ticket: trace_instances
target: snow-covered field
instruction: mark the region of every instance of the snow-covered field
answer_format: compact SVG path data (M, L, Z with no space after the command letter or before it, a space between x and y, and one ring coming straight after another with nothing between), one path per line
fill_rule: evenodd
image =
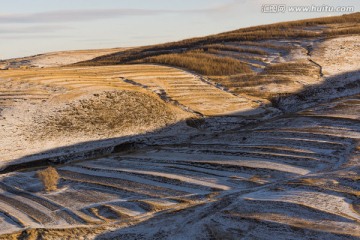
M128 49L126 48L115 48L113 49L103 49L85 50L63 51L57 52L53 52L26 57L20 58L11 59L3 61L0 63L3 69L9 68L30 67L58 67L92 59L99 56L110 54Z
M299 76L298 91L304 90L304 86L324 89L332 95L322 95L322 91L310 92L304 91L305 97L295 94L282 99L276 106L270 106L268 100L234 93L201 76L175 68L151 65L131 65L99 67L79 67L15 69L0 71L0 153L1 157L0 194L0 239L41 233L46 239L66 239L76 235L81 239L355 239L360 237L360 188L358 183L360 171L360 114L359 36L353 36L327 40L322 42L312 41L297 45L284 41L283 46L292 46L292 50L282 54L275 52L275 42L259 43L256 48L269 53L264 59L270 65L285 62L308 62L318 72L317 76ZM36 172L49 164L54 165L60 176L57 192L45 193ZM232 42L232 46L251 47L249 43L240 45ZM282 88L268 90L282 94ZM253 55L244 55L244 59L250 59Z

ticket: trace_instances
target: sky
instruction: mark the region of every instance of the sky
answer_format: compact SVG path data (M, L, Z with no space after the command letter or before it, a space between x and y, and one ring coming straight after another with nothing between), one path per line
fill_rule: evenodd
M91 49L138 46L155 44L218 33L255 25L325 16L342 15L346 12L302 12L262 13L262 6L266 4L275 4L280 2L289 6L320 6L324 5L331 6L353 6L355 12L360 11L360 0L354 0L252 0L10 0L0 0L0 59L6 59L62 50Z

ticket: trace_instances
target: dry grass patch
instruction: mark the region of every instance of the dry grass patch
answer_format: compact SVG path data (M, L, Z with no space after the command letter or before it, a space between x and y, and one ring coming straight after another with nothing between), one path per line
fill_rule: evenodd
M356 146L355 150L358 151L360 151L360 145L358 146Z
M267 55L267 52L259 49L245 48L240 47L236 46L227 45L217 44L209 44L198 48L204 51L212 52L221 51L237 52L240 53L248 53L260 55Z
M240 42L229 42L229 44L234 44L242 46L253 47L257 47L271 49L279 51L287 51L291 50L291 46L287 45L283 45L268 43L270 42L259 42L247 41L244 41Z
M143 62L169 65L188 69L206 75L231 75L235 74L251 72L251 70L249 66L237 60L227 57L220 57L209 54L199 51L186 52L188 53L178 54L180 53L162 55L154 57L147 58L143 60Z
M47 116L37 118L35 128L41 129L37 138L42 138L46 136L47 138L56 137L63 135L76 137L79 136L97 136L102 137L123 136L129 134L146 132L161 128L176 122L177 118L176 114L166 104L152 96L138 92L126 91L105 91L98 94L90 95L82 99L73 101L67 105L55 109Z
M60 177L56 169L52 167L48 167L48 168L41 170L40 170L37 172L37 176L41 181L43 183L44 189L46 192L49 192L57 190L58 180L59 182Z
M261 75L259 76L255 76L245 79L236 77L232 77L230 78L233 83L239 88L246 87L254 87L262 85L271 84L288 84L292 83L292 80L289 78L284 76L270 77Z
M329 36L349 35L356 34L360 34L360 26L355 26L353 27L344 28L338 29L330 29L325 31L325 34Z
M261 88L263 86L268 86L271 84L275 84L281 86L291 86L294 81L289 76L277 75L268 75L244 74L239 75L235 75L227 77L211 77L212 80L220 84L228 89L232 92L236 94L243 94L263 99L267 99L269 100L277 96L274 96L274 93L267 91L262 91Z
M325 187L328 185L334 186L339 184L339 182L338 181L333 179L317 178L302 178L304 179L300 179L290 184L300 185L311 186L320 186Z
M308 63L295 62L293 63L282 63L270 65L266 68L264 73L268 75L292 75L292 74L296 75L300 75L307 76L314 75L318 73L318 69L314 66Z

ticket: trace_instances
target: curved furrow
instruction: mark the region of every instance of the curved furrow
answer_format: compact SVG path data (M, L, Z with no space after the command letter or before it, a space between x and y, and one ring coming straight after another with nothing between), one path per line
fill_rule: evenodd
M28 202L26 201L25 201L21 198L11 194L5 192L1 192L3 193L0 193L0 201L7 204L7 205L12 206L18 210L26 214L29 217L26 220L29 221L29 218L34 222L38 224L41 224L54 223L54 219L50 216L51 214L50 212L45 210L44 212L42 211L45 209L38 210L38 206L35 206L35 204L30 205L23 202ZM26 222L31 225L31 222ZM47 214L43 213L45 212L47 212ZM1 208L3 207L2 205Z
M198 180L181 175L175 174L176 173L168 174L161 171L148 171L137 169L137 170L129 168L107 168L96 165L94 166L90 163L89 163L79 165L88 170L109 172L110 173L117 173L121 174L122 173L131 175L163 183L168 183L186 188L189 188L201 190L210 191L214 189L217 190L229 190L229 187L222 185Z
M6 191L17 196L20 196L29 200L26 202L32 201L43 206L48 209L52 212L54 212L56 216L58 216L63 219L69 223L73 224L76 223L82 223L82 221L80 217L79 217L68 209L63 206L59 205L58 204L47 199L30 193L10 186L3 183L0 183L0 188L4 191Z
M181 165L175 162L173 163L166 163L150 161L143 161L142 159L128 158L124 158L124 160L118 161L107 160L103 159L100 161L94 161L86 163L87 166L93 166L96 168L100 168L113 169L124 168L131 171L148 171L150 170L163 173L170 176L173 175L179 176L183 179L192 182L196 181L200 184L212 185L212 187L214 183L216 185L221 184L223 189L226 186L232 188L241 188L240 183L242 180L246 186L245 182L249 182L253 181L253 175L238 173L233 172L219 169L217 170L212 170L201 167L187 166L183 164ZM232 183L236 181L236 184Z
M258 225L255 232L254 230L247 234L256 237L265 237L259 232L267 232L266 236L270 238L278 238L279 236L273 229L278 229L281 233L281 239L285 239L296 238L300 235L311 236L318 239L323 238L330 239L353 239L360 236L360 229L358 224L354 223L344 223L334 220L312 220L291 216L285 216L282 214L277 214L269 213L271 214L261 213L248 214L238 213L232 213L223 217L228 220L238 221L243 224ZM294 233L287 231L290 228Z
M7 232L11 232L27 227L16 217L18 216L14 216L3 210L0 210L0 229L6 229Z
M257 149L253 149L249 148L247 149L240 146L231 149L214 146L206 148L206 147L201 148L193 147L183 147L179 147L169 148L162 148L161 151L164 152L176 153L180 152L181 149L183 153L189 153L209 155L230 156L237 156L244 160L252 159L255 160L267 160L277 162L285 162L290 163L296 165L301 165L303 161L307 164L314 164L325 163L329 162L329 158L326 157L320 158L312 156L304 156L295 152L288 153L281 151L276 152L268 151L262 151Z
M275 207L277 202L284 203L290 203L298 205L307 207L315 211L319 211L323 212L322 214L326 213L339 216L349 220L347 221L360 221L360 215L353 211L351 205L345 197L318 192L312 191L290 190L284 191L261 191L243 195L242 198L251 201L266 201L273 202Z
M87 169L72 167L66 167L59 170L63 178L81 182L81 181L93 183L97 184L97 183L101 184L115 188L123 189L130 192L145 194L149 196L158 197L182 196L190 194L188 192L184 192L183 188L170 185L157 183L152 181L133 176L121 174L116 175L110 174L106 172L86 170Z

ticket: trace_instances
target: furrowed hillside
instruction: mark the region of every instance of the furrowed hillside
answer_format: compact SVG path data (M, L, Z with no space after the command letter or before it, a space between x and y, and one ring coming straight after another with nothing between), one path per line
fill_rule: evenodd
M211 36L152 46L121 50L86 61L68 65L77 59L89 59L89 55L79 52L44 55L39 60L36 56L7 61L11 66L0 73L0 239L74 239L153 239L360 239L360 50L359 13L343 16L299 21L247 28ZM98 56L115 49L91 52ZM49 65L36 65L38 60ZM54 57L49 63L46 56Z
M126 51L98 57L94 59L76 64L80 66L97 66L119 64L130 64L149 63L166 65L183 68L206 76L215 83L235 94L246 94L256 97L272 100L280 95L297 92L307 86L318 83L320 78L326 73L322 72L321 66L311 57L319 44L327 39L343 36L360 35L360 13L352 14L334 17L312 19L282 23L246 28L210 36L191 39L170 43L131 49Z

